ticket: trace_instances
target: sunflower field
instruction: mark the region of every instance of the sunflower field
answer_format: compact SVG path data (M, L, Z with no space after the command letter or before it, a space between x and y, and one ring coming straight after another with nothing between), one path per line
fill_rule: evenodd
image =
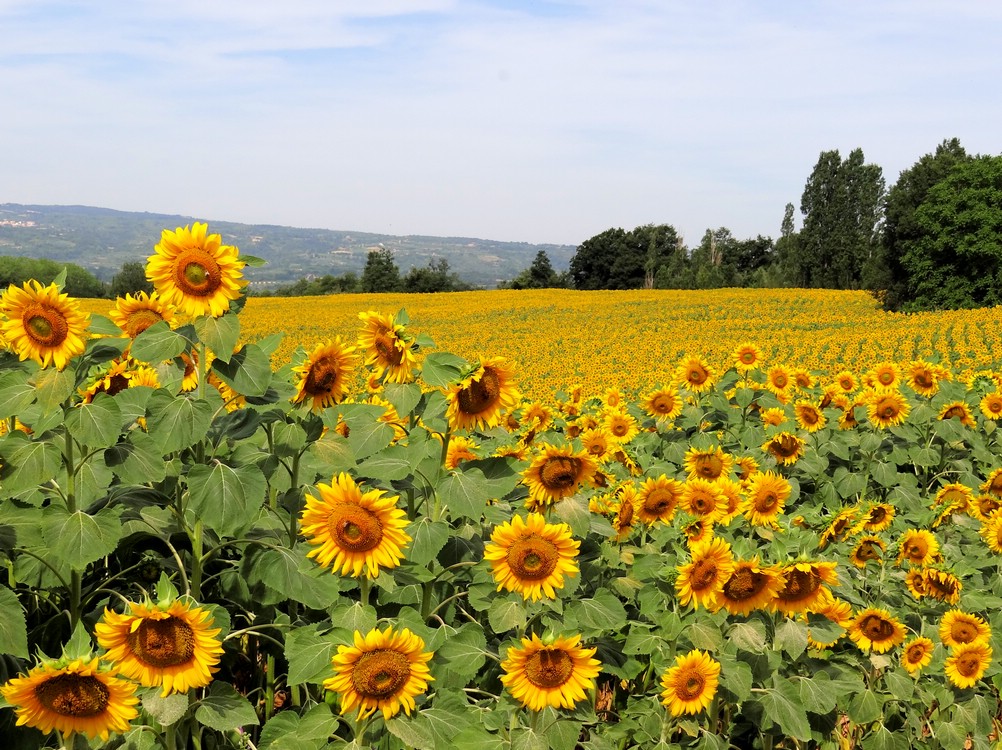
M0 550L6 574L0 589L0 736L4 749L68 748L307 750L477 748L504 750L989 748L1000 744L1002 671L994 658L1002 625L1002 445L1002 349L996 309L909 317L880 314L863 294L793 290L668 293L497 292L426 296L356 295L295 301L245 298L242 268L256 262L198 224L164 232L146 268L157 291L106 303L70 299L56 282L11 286L0 299Z

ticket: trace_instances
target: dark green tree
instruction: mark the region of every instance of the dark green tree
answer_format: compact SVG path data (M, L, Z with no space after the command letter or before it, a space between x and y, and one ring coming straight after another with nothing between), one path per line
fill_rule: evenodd
M430 261L426 267L412 267L408 272L403 281L403 291L411 293L428 293L462 291L469 290L471 287L463 282L456 274L450 272L450 266L445 258Z
M368 293L393 292L398 291L402 288L402 284L399 269L394 260L392 251L386 247L368 251L367 260L360 281L361 291Z
M798 285L799 279L797 260L799 241L799 234L795 228L794 214L795 208L793 203L786 203L779 239L775 242L774 277L782 280L782 285Z
M128 294L135 295L139 292L151 293L154 288L152 283L146 277L144 264L140 262L127 262L122 265L121 270L110 280L109 295L114 298L124 297Z
M0 256L0 289L4 289L11 284L21 285L26 281L33 279L45 285L51 283L65 267L66 275L63 291L72 297L85 298L100 298L108 296L105 285L87 270L75 264L59 262L47 259L39 259L14 256Z
M639 289L653 284L661 267L670 261L671 255L677 244L677 234L673 226L647 224L628 232L620 228L609 229L583 242L577 249L570 262L569 274L575 289Z
M564 286L564 281L553 267L547 253L543 250L539 250L529 268L523 270L507 285L513 289L531 289L558 288Z

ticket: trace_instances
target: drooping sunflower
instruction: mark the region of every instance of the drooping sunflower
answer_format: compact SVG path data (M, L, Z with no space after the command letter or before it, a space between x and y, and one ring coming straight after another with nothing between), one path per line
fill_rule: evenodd
M832 520L819 537L818 549L824 549L830 541L840 541L851 529L852 522L860 510L855 506L851 506L841 510Z
M514 383L514 369L503 357L481 359L477 368L472 374L448 389L447 395L448 401L447 418L452 429L489 429L500 424L504 412L513 410L518 406L521 396Z
M198 386L198 366L199 356L197 350L193 350L190 352L182 352L179 357L183 366L182 383L181 388L182 392L189 392L195 390Z
M816 383L816 379L808 370L801 368L796 368L791 372L791 376L796 387L806 390L814 387Z
M952 683L959 688L971 688L981 679L992 660L992 647L986 643L978 642L957 647L946 660L944 667L945 674Z
M896 514L896 510L894 506L888 503L874 503L870 507L863 511L859 521L853 529L853 533L863 532L876 533L887 529L891 524Z
M604 463L612 457L615 442L609 432L604 427L600 427L584 431L580 436L581 443L585 451L595 459L598 463Z
M984 483L980 486L980 490L985 493L995 496L997 498L1002 498L1002 468L996 468L990 472Z
M685 606L691 602L694 608L702 606L715 612L720 606L719 596L723 586L733 573L735 565L729 543L719 538L710 539L692 544L690 548L691 560L678 568L678 576L675 583L680 603Z
M194 222L191 226L179 227L173 231L163 230L160 243L156 245L154 254L147 259L146 275L162 299L192 317L207 315L218 318L227 311L230 301L238 299L247 282L241 277L245 263L239 259L239 251L235 246L223 245L220 234L207 234L207 223Z
M397 323L392 316L373 311L359 312L359 318L363 324L358 336L358 347L363 353L365 365L374 368L376 377L391 383L411 383L415 377L414 373L417 363L413 340L407 333L405 326Z
M636 420L628 412L625 408L608 409L603 420L605 430L620 444L626 444L633 440L639 432L639 430Z
M151 295L141 291L134 297L130 294L117 298L115 306L109 312L109 317L129 338L134 339L141 333L158 322L165 322L172 326L175 319L175 308L161 299L155 290Z
M30 358L44 368L54 366L59 370L64 369L70 359L84 353L89 315L80 311L78 301L61 292L54 283L44 287L33 279L25 282L20 288L12 284L0 297L0 313L8 318L0 324L3 339L22 361Z
M534 632L530 638L521 638L521 647L510 647L501 665L504 672L500 679L515 699L531 710L540 711L547 707L573 709L576 702L586 700L588 689L593 689L601 664L594 656L596 649L580 647L581 635L554 638L551 642L543 642Z
M461 435L457 435L450 438L445 461L445 467L450 470L455 469L461 461L475 460L479 457L476 452L480 447L475 441Z
M905 577L905 583L908 590L915 599L920 600L925 596L924 579L922 568L911 568Z
M980 534L990 549L997 554L1002 554L1002 512L996 512L983 523L980 530Z
M809 611L832 592L825 585L838 585L838 579L835 562L815 562L804 561L786 564L781 569L784 579L784 586L778 592L772 603L774 609L785 614L794 614Z
M866 399L858 396L851 398L844 396L840 396L833 401L834 405L842 411L842 413L839 418L839 429L845 431L854 429L859 426L859 421L856 412L857 407L866 406Z
M684 489L684 484L661 473L657 478L651 477L646 478L640 486L637 493L638 506L637 511L638 518L644 523L651 524L658 522L670 523L675 514L680 502Z
M536 509L540 509L575 494L583 483L590 482L598 467L595 459L585 451L575 451L572 446L566 445L561 447L544 444L541 450L522 474L524 482L529 488L529 503Z
M638 497L636 488L630 481L621 485L615 492L616 500L615 513L610 520L614 531L613 540L618 543L628 538L639 519L638 510Z
M793 433L781 432L773 436L762 445L762 450L772 455L779 465L792 465L804 455L805 445L803 440Z
M341 699L340 715L343 715L357 708L360 721L379 711L385 720L394 717L402 708L408 716L416 706L415 697L425 692L433 679L427 666L434 654L423 650L425 646L424 640L405 627L396 632L391 626L383 630L373 629L364 634L354 630L352 646L340 645L332 660L334 676L323 680L324 688L337 693Z
M344 575L359 577L365 571L366 577L375 578L381 568L393 568L399 565L404 556L402 549L412 539L404 530L407 524L406 512L396 507L398 496L387 496L383 490L373 489L364 493L348 474L342 473L332 478L331 486L321 483L316 486L320 497L308 495L300 520L302 533L313 547L307 554L320 564Z
M985 395L981 400L979 404L982 413L988 420L997 421L1002 419L1002 391L996 391Z
M663 703L673 717L685 714L696 714L706 709L712 701L718 688L721 665L706 653L699 650L693 650L686 654L677 656L674 665L668 669L662 678L661 684L664 689L661 694Z
M901 657L901 664L910 674L914 674L929 664L932 660L934 650L935 646L932 640L926 637L919 636L910 640L904 644Z
M809 433L813 433L822 429L827 423L827 419L821 410L813 403L809 401L803 400L797 402L794 407L795 416L798 426Z
M1002 498L996 496L991 494L981 494L972 501L971 509L972 515L982 522L987 522L1002 506Z
M698 478L688 479L684 484L681 499L682 508L691 515L714 523L728 512L727 498L715 482Z
M115 662L119 672L147 687L162 687L162 697L209 685L217 670L223 650L210 610L176 599L163 605L150 602L129 602L129 611L121 614L106 609L102 619L94 627L98 643L107 650L106 658Z
M903 534L899 543L899 551L896 563L900 566L905 561L914 566L925 566L939 559L939 544L936 538L930 531L922 529L909 529Z
M308 404L311 411L318 411L337 404L344 399L346 391L346 380L354 371L357 361L354 347L345 345L339 336L332 340L318 345L301 365L292 369L299 377L296 396L292 399L294 404Z
M648 393L642 398L641 406L646 413L657 420L672 420L681 413L682 401L676 389L673 385L661 387Z
M910 388L919 395L930 398L938 391L940 378L934 365L923 361L912 361L908 366L905 376L905 380Z
M698 357L687 357L676 367L676 381L683 385L692 393L703 393L712 389L715 381L715 372L708 364Z
M566 524L549 524L539 513L529 513L524 520L518 514L508 522L496 527L484 549L484 560L489 560L498 591L505 589L523 594L523 599L537 601L544 597L554 599L557 595L555 589L563 588L565 575L576 575L579 569L576 560L580 543L572 538L570 527Z
M976 427L977 423L968 405L961 401L954 401L943 405L938 414L938 419L942 420L957 419L965 426L971 428Z
M905 629L898 619L892 616L889 611L880 608L868 607L858 613L849 630L850 637L861 650L883 653L903 642L905 635Z
M932 567L921 568L922 588L924 595L955 606L959 602L962 583L958 577L947 571Z
M94 399L100 392L112 396L128 388L134 371L135 362L127 357L117 358L107 363L101 370L91 377L89 381L79 392L83 403L92 403Z
M980 616L964 612L958 609L952 609L943 615L938 630L939 636L945 646L955 648L965 645L981 642L988 643L991 638L991 626Z
M713 481L728 475L733 465L733 457L723 451L719 445L711 448L701 449L690 447L684 455L684 467L688 473L689 478L700 478L706 480Z
M952 508L957 512L966 512L974 498L973 490L965 485L960 483L949 483L941 487L937 492L930 507L934 509L938 507L943 508Z
M779 569L772 566L761 566L758 557L747 560L735 560L733 572L724 583L717 600L731 615L748 615L754 610L768 608L784 584L784 578Z
M747 500L745 515L751 525L777 528L776 520L783 511L785 504L791 493L792 489L790 482L780 474L769 471L755 473L749 481L746 492Z
M856 568L865 568L869 562L882 562L884 553L886 550L886 543L877 536L868 535L859 539L856 545L850 554L850 560Z
M27 674L13 678L0 688L0 694L14 708L17 718L16 726L29 726L48 734L55 730L67 735L79 733L91 739L100 738L106 741L112 733L123 733L128 731L131 721L138 716L136 690L137 684L116 677L114 670L101 668L98 658L69 660L67 664L60 661L46 661L36 664Z
M741 373L745 373L754 369L760 366L762 362L762 354L759 348L750 342L746 342L738 345L731 355L736 369Z
M901 381L901 371L899 367L892 362L883 362L874 366L864 377L864 382L868 387L877 389L882 388L892 388L897 389Z
M717 521L721 525L729 525L733 520L746 511L747 503L743 493L742 485L737 481L727 478L722 478L715 481L719 490L724 496L726 500L726 509Z
M901 392L895 389L889 390L874 390L867 393L865 397L868 417L872 424L881 429L902 424L910 412L910 407L906 399Z

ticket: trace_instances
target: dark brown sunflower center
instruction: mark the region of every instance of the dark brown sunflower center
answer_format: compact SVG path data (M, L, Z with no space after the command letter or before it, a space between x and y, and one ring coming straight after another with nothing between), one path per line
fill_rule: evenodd
M756 495L755 500L755 509L760 513L770 513L776 509L779 503L779 498L777 494L770 490L764 490Z
M989 411L995 414L1002 413L1002 398L990 398L987 403L988 411Z
M124 374L115 374L109 378L101 390L109 395L115 395L128 388L129 384L129 380Z
M882 385L886 386L891 385L895 381L895 377L893 372L889 371L881 371L878 375L877 379Z
M952 406L946 410L941 418L945 420L953 418L964 419L966 416L966 411L963 407L959 406Z
M697 515L707 515L716 510L716 497L701 492L693 496L691 500L690 506L693 512Z
M137 628L129 633L126 640L134 656L145 664L159 668L166 668L185 664L191 660L195 651L195 635L193 629L181 619L173 616L161 620L143 619Z
M624 529L630 527L633 521L634 515L634 507L633 503L627 500L623 500L620 504L620 506L617 518L617 525L619 529Z
M1000 505L999 501L992 497L988 496L983 496L978 500L981 513L986 516L992 515L995 511L999 509ZM996 491L994 486L988 489L994 494L1002 495L1002 486Z
M783 435L773 438L770 444L770 449L773 454L784 458L788 458L797 454L799 450L799 444L796 438L790 435Z
M689 668L677 677L676 684L676 693L678 698L685 701L690 701L699 698L703 693L706 683L704 675L695 668Z
M659 414L668 414L674 409L675 403L674 398L667 394L660 394L655 397L651 403L653 411Z
M785 389L789 383L788 377L784 373L779 373L774 375L773 380L773 384L776 388L781 389Z
M696 473L700 476L706 479L716 479L721 475L724 465L722 460L717 455L705 455L696 457L695 461Z
M896 403L889 400L884 399L878 402L877 410L876 410L879 416L885 419L890 419L895 417L898 413L898 407Z
M922 388L929 388L933 386L934 382L931 373L927 371L921 371L913 375L913 379L915 383Z
M801 418L804 423L812 426L818 422L820 418L820 414L813 408L804 408L801 412Z
M952 639L956 642L965 644L973 642L979 637L979 631L974 625L968 622L960 621L956 621L952 623L950 631Z
M535 687L549 689L560 687L567 683L573 673L574 667L574 662L568 653L562 649L556 648L544 648L528 657L525 664L525 671L528 679Z
M382 525L377 517L364 508L350 503L339 503L332 508L327 524L330 535L337 545L352 552L367 552L377 547L383 539L383 529Z
M322 395L331 393L335 388L342 373L336 360L325 356L317 359L309 369L304 385L304 391L312 395Z
M474 381L458 392L457 399L460 411L467 414L480 414L495 405L500 398L501 390L500 380L496 372L490 368L486 368L479 380Z
M37 685L34 689L35 696L46 709L64 716L75 717L91 717L102 713L108 707L110 694L108 688L97 678L91 675L64 674L54 676Z
M32 304L25 311L22 317L22 321L26 332L36 345L51 347L57 347L65 341L68 335L69 327L67 320L59 310L41 304Z
M698 367L689 368L687 375L687 379L690 384L698 385L704 383L707 379L707 375L706 371Z
M661 488L656 488L648 494L643 504L644 511L655 516L662 516L674 509L676 502L675 495L668 490Z
M580 459L564 456L550 457L540 469L540 479L543 486L547 489L553 491L563 491L577 484L581 467Z
M723 591L726 598L733 601L743 601L754 597L764 589L769 579L765 575L747 568L739 568L728 580L724 585Z
M376 335L374 342L374 346L382 362L390 366L396 366L401 364L404 355L402 350L397 348L396 344L397 338L391 335L386 330Z
M174 283L183 294L193 296L210 296L221 286L222 280L221 270L217 262L210 254L199 248L188 248L176 261L175 268Z
M876 560L880 560L880 547L875 542L869 541L862 541L855 552L858 559L863 561Z
M779 598L786 601L798 601L810 597L818 591L822 584L822 578L811 571L804 571L795 569L786 573L786 584L779 594Z
M513 574L520 579L534 581L544 579L551 575L556 568L560 556L557 547L549 540L533 534L515 541L509 548L506 555L506 561Z
M894 636L894 629L893 624L886 619L877 615L871 614L864 617L858 626L860 630L869 640L877 642L886 640Z
M852 391L855 387L855 383L850 379L846 378L843 378L838 381L841 388L845 391Z
M993 478L987 488L988 492L994 495L1002 495L1002 473Z
M125 331L130 338L134 338L147 329L156 323L162 321L163 317L155 311L150 309L141 309L130 314L126 321L125 327Z
M931 595L937 598L946 599L954 596L957 592L957 587L954 581L950 580L942 580L933 576L929 576L925 581L927 592Z
M351 673L351 679L354 689L363 697L373 699L386 699L394 695L405 686L411 674L410 663L405 655L395 650L374 650L362 654L353 667Z
M588 447L588 451L591 455L600 456L604 455L608 447L604 439L600 438L595 438L590 441Z
M622 437L629 432L629 423L621 419L615 419L611 425L611 432L618 437Z
M921 662L925 655L925 647L921 644L914 644L908 648L906 652L906 657L909 663L914 664Z
M700 591L712 587L718 578L719 572L716 562L712 559L696 561L689 576L690 587L695 591Z
M978 655L972 653L964 654L957 658L955 665L958 672L963 676L967 678L971 678L978 674L981 666L981 661Z
M928 552L928 547L924 540L918 539L914 539L906 546L906 557L913 562L920 562L924 560Z
M872 524L878 524L884 521L887 516L887 511L885 507L878 506L870 510L867 520L867 523Z

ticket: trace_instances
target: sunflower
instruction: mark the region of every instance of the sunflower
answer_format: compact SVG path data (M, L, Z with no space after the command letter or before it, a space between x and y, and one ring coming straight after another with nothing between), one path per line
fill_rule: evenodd
M614 386L607 389L601 398L605 407L615 409L624 405L624 397L622 391L617 387Z
M219 317L227 311L230 301L239 298L242 289L247 283L241 272L245 263L238 258L239 252L236 247L223 245L220 234L207 235L207 224L197 222L173 231L163 230L160 243L155 246L155 253L147 259L146 276L166 303L176 306L181 312L193 317L208 315Z
M710 521L715 522L726 514L728 510L727 498L720 490L716 483L704 479L696 478L688 480L684 483L681 500L682 506L690 515Z
M246 407L247 402L245 396L239 393L217 375L214 371L210 370L207 375L206 382L217 390L222 398L227 412L232 412Z
M935 366L923 361L913 361L908 366L905 376L905 380L909 387L919 395L926 397L932 397L939 389L939 377Z
M711 519L697 518L683 524L682 531L686 538L687 544L690 550L697 544L708 541L713 538L714 523Z
M818 549L824 549L830 541L838 541L851 531L851 525L859 510L856 506L851 506L840 511L821 534L819 538Z
M776 462L782 465L791 465L804 455L805 446L804 441L794 434L787 432L780 432L772 437L763 444L761 449L765 452L769 453L775 458Z
M570 527L566 524L548 524L542 515L530 512L525 520L516 515L508 522L496 527L484 549L484 559L490 562L498 591L505 589L523 594L523 599L537 601L543 597L551 599L556 598L556 589L563 588L565 575L578 574L577 556L580 542L572 539Z
M868 508L862 515L859 521L853 529L853 533L857 533L863 531L872 533L876 533L887 529L891 524L896 513L895 507L888 503L875 503Z
M1002 554L1002 513L995 513L985 522L983 522L980 533L985 542L992 551L998 554Z
M112 396L128 388L134 369L134 362L129 357L113 359L99 372L91 378L89 383L79 391L82 403L92 403L94 399L100 392Z
M901 657L901 664L907 672L913 675L926 666L931 662L933 656L934 644L932 640L926 637L919 636L912 639L904 644Z
M681 413L682 402L675 387L670 385L656 389L643 396L641 406L646 413L657 420L672 420Z
M816 405L811 402L802 400L797 402L794 407L794 410L797 423L800 428L810 433L816 432L823 428L827 423L827 419L823 413Z
M130 293L116 299L115 307L110 310L109 317L129 338L134 339L141 333L158 322L164 322L173 327L175 316L175 308L161 299L156 291L149 295L145 292L139 291L134 298Z
M455 469L460 462L468 460L476 460L479 456L474 452L480 448L479 444L468 438L457 435L450 438L445 461L445 467L450 470Z
M943 420L956 419L960 421L964 426L972 428L978 426L967 404L960 401L955 401L946 404L941 408L938 414L938 419Z
M670 479L664 474L660 474L657 478L649 477L645 479L638 489L637 496L638 505L637 512L638 517L643 523L652 524L657 522L670 523L679 505L684 489L684 484L674 479Z
M779 426L788 420L784 409L776 407L771 407L762 411L760 415L763 425L772 426Z
M179 355L183 366L182 383L181 388L182 392L189 392L195 390L198 385L198 362L199 356L196 350L189 352L183 352Z
M993 421L997 421L1002 418L1002 390L986 394L979 403L982 414L988 419Z
M808 371L802 368L797 368L792 371L791 376L796 387L806 390L814 387L816 383L814 376Z
M851 399L841 396L835 402L836 407L840 409L842 413L839 418L839 427L842 431L855 429L859 424L856 413L856 408L862 406L866 406L866 400L858 397Z
M937 492L930 507L934 509L943 506L951 507L963 512L967 510L974 498L974 494L971 488L959 483L950 483L941 487Z
M345 345L339 335L334 340L319 344L301 365L292 369L300 376L297 386L297 393L293 400L294 404L308 403L312 412L338 404L344 399L346 391L346 380L354 370L357 360L354 347Z
M590 482L597 469L597 461L586 451L575 452L572 446L559 447L545 444L529 466L522 472L523 482L529 489L529 503L536 508L541 508L575 494L583 482Z
M738 474L738 480L744 485L759 469L759 464L755 459L749 456L743 456L735 459L735 465L734 467Z
M983 618L957 609L952 609L944 614L938 629L939 636L945 646L952 648L956 648L961 646L980 642L987 643L991 641L991 627Z
M827 591L812 608L813 612L823 616L848 631L854 621L851 605L846 601L837 599ZM831 648L841 639L842 634L837 635L834 640L824 641L819 641L812 637L812 633L808 629L808 646L816 650L822 650Z
M738 482L728 478L720 479L715 482L719 491L724 495L726 502L726 508L717 522L722 525L728 525L737 517L745 512L747 503L742 492L742 485Z
M533 401L523 408L521 420L523 424L531 426L531 428L537 431L541 431L547 429L553 422L554 415L553 410L538 401Z
M103 618L94 627L98 643L107 650L106 658L115 662L118 672L148 687L162 687L162 697L209 685L218 669L223 649L218 636L220 629L212 627L215 621L208 610L176 599L166 604L129 602L129 612L121 614L106 609Z
M998 498L1002 498L1002 468L996 468L990 472L984 483L980 486L980 490L984 493L992 495Z
M638 434L639 430L635 419L624 409L620 408L607 410L604 419L604 428L618 443L623 444L629 443Z
M131 375L128 382L128 387L132 388L144 386L156 389L160 388L159 374L157 370L151 367L145 366L140 366Z
M714 384L715 374L713 369L699 357L687 357L678 366L676 370L676 380L690 391L694 393L701 393L711 390Z
M747 492L747 507L745 515L751 525L756 526L778 527L776 520L783 511L785 504L791 493L792 489L790 482L782 475L769 471L755 473L748 483Z
M776 395L779 400L784 403L789 400L793 383L789 370L780 364L769 369L766 375L765 388L769 391Z
M962 583L953 573L936 568L928 567L921 569L922 587L924 595L955 606L959 601Z
M901 370L897 365L891 362L883 362L878 364L864 375L864 382L868 387L876 389L883 388L892 388L897 389L901 381Z
M935 537L930 531L910 529L903 534L899 543L899 550L897 561L899 566L905 561L914 566L925 566L939 558L939 544Z
M368 577L375 578L379 573L379 568L396 568L403 558L402 547L412 540L404 530L407 524L405 511L396 508L397 496L386 496L382 490L374 489L364 493L348 474L342 473L332 478L332 485L318 484L319 497L308 496L301 517L301 531L311 545L316 546L306 554L316 559L318 563L344 575L360 576L364 569Z
M391 626L384 630L372 629L364 635L356 630L353 635L353 646L340 645L332 660L334 676L323 680L324 688L337 693L341 699L341 716L357 707L360 721L379 711L386 720L396 715L402 707L408 716L416 705L414 698L427 690L428 684L433 679L427 665L434 653L423 651L425 642L405 627L395 632Z
M413 341L407 333L404 325L396 323L393 317L373 311L366 311L358 315L363 324L358 336L358 346L364 353L364 364L373 368L377 377L391 383L409 383L414 380L417 361L413 346Z
M858 613L849 629L850 638L864 651L872 651L876 653L883 653L903 642L905 635L905 627L885 609L869 607Z
M826 585L838 585L838 579L835 562L809 562L805 561L787 564L781 568L785 584L771 604L775 610L788 614L810 611L821 601L832 594Z
M944 670L949 680L958 688L971 688L981 679L992 660L992 647L986 643L979 642L961 646L955 649L945 662Z
M690 479L697 478L712 481L729 474L733 463L733 457L725 453L718 445L712 448L700 449L691 446L684 455L684 466Z
M712 701L718 688L721 665L706 653L699 650L693 650L686 654L677 656L674 665L668 669L662 678L661 684L664 688L661 694L663 704L673 716L698 713L706 709Z
M925 595L925 586L923 573L923 569L919 568L913 568L905 575L905 583L908 590L915 599L922 599Z
M23 283L21 289L12 284L0 297L0 312L8 318L0 324L3 339L22 361L30 358L44 368L54 365L60 371L65 368L69 360L84 353L89 315L80 311L79 302L60 292L59 287L54 283L44 287L33 279Z
M746 373L760 366L762 361L762 354L759 348L751 343L742 343L735 348L731 356L734 361L734 365L737 370L742 373Z
M977 519L983 522L989 521L994 514L1002 505L1002 498L989 494L982 494L975 498L971 506L971 512Z
M850 554L850 560L854 566L863 569L870 561L882 562L884 552L886 551L886 543L878 537L870 535L866 535L860 539Z
M611 519L614 532L613 540L618 543L628 538L633 529L636 522L639 518L638 513L638 497L636 489L633 484L627 483L620 486L615 493L617 499L615 516Z
M17 718L16 726L30 726L46 734L56 730L67 736L78 733L91 739L100 738L106 741L111 733L123 733L128 731L131 721L137 717L139 699L134 695L137 687L134 683L116 677L114 670L102 669L97 658L89 659L76 659L64 664L56 661L43 661L32 668L26 675L13 678L0 688L0 694L14 708Z
M855 375L846 369L837 373L834 378L833 384L841 391L846 394L852 393L857 389L858 385Z
M734 570L724 583L718 597L718 601L731 615L749 615L753 610L767 608L784 585L784 577L777 568L769 566L761 566L757 557L747 560L738 560L734 562Z
M614 441L610 433L604 428L600 427L584 431L580 436L581 443L585 451L597 461L600 463L604 463L609 460L612 456Z
M449 387L447 394L448 402L447 418L452 429L485 429L494 427L500 424L503 412L515 410L521 397L513 381L514 368L502 358L493 358L488 360L481 359L476 370L460 382Z
M728 542L718 538L712 538L705 541L694 543L691 547L691 561L678 569L679 574L675 584L680 603L684 606L692 602L693 607L697 608L701 605L715 612L720 606L719 596L723 586L733 573L735 565Z
M533 711L540 711L548 707L573 709L576 702L586 700L586 690L594 689L601 663L593 658L596 648L584 648L580 646L581 636L557 637L547 644L534 633L528 638L521 638L522 647L508 647L506 658L500 663L504 673L500 679L503 685L508 688L514 698Z
M910 407L904 396L897 390L875 390L867 393L865 399L869 421L881 429L902 424L910 412Z

